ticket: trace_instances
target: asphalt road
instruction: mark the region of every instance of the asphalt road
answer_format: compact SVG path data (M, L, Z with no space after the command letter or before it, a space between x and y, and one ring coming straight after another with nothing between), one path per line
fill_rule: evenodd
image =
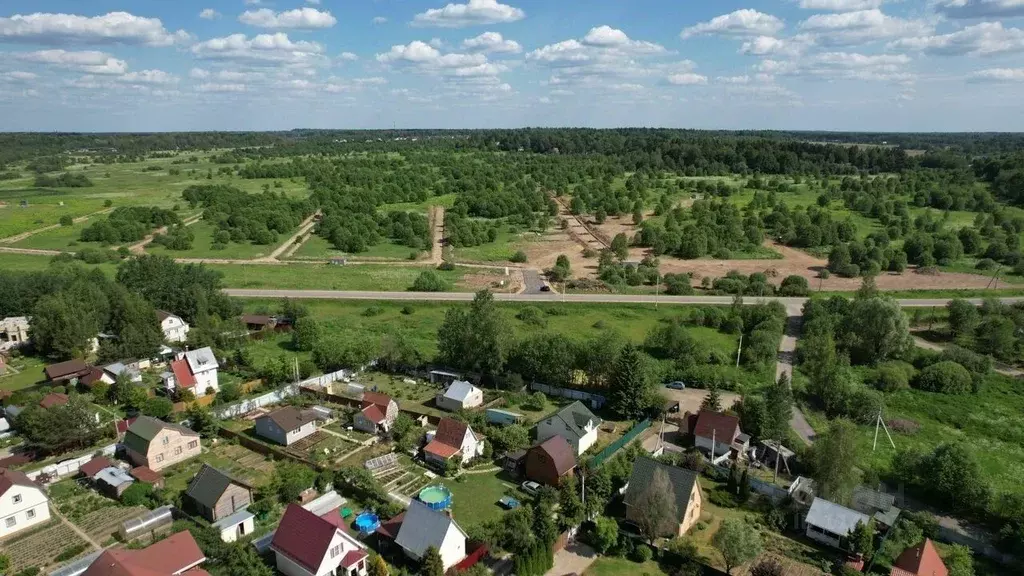
M524 294L543 294L542 289L545 284L539 272L535 270L527 269L522 270L524 285Z
M249 289L227 288L223 291L230 296L252 298L332 299L341 300L373 300L454 302L471 301L475 294L470 292L409 292L308 290ZM691 305L695 304L726 305L733 303L733 296L685 296L609 294L582 294L532 293L512 294L494 292L494 298L498 301L542 303L547 302L564 302L587 303ZM776 297L745 297L744 304L778 301L789 309L802 307L808 298ZM919 299L897 299L902 307L943 307L951 300L942 298L923 298ZM1008 297L999 299L1005 303L1024 301L1024 297ZM974 304L981 305L983 298L966 299Z

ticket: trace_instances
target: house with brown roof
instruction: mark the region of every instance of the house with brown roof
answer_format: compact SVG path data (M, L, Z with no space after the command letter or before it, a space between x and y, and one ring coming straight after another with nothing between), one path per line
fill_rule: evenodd
M39 406L45 409L48 409L57 406L65 405L69 402L69 398L67 394L59 393L49 393L42 398L39 402Z
M440 422L437 430L424 449L424 456L426 461L444 467L450 459L457 458L463 464L483 454L484 444L483 438L476 435L467 423L450 418L444 418Z
M101 470L114 466L114 464L111 460L104 456L97 456L84 464L79 468L79 472L86 478L93 480Z
M372 434L381 433L388 433L399 413L398 404L388 395L376 392L364 392L361 401L361 410L354 415L353 428Z
M554 436L535 445L528 450L525 457L525 474L528 479L549 486L557 487L563 479L572 475L577 463L575 454L572 448L562 436Z
M0 468L0 539L48 521L50 517L48 505L48 499L43 489L22 472L4 468Z
M76 382L78 378L85 376L90 372L91 368L83 359L74 359L46 366L44 369L44 373L48 381L55 383L66 382Z
M288 576L366 576L368 554L364 545L333 522L295 504L289 504L273 537L270 548L275 553L277 570Z
M176 533L141 550L135 550L120 548L110 548L102 552L80 576L209 576L208 572L198 567L207 559L188 530Z
M92 367L87 374L79 378L80 383L91 388L100 383L111 385L115 383L115 378L103 368L99 367Z
M242 323L244 324L249 332L256 332L268 329L273 329L277 323L275 316L250 314L243 314L240 318Z
M155 471L197 456L201 453L200 434L183 426L166 422L147 416L139 416L129 427L122 442L126 450L129 460L137 466L146 466Z
M709 454L714 458L731 453L734 449L741 454L745 451L749 442L749 437L742 433L738 417L717 412L701 410L698 414L686 414L686 420L689 433L693 435L696 447Z
M186 501L191 502L194 510L201 516L211 522L216 522L248 506L252 501L252 487L248 484L232 477L208 464L204 463L202 467L193 478L185 492Z
M288 446L315 433L317 429L316 421L317 417L313 411L301 411L294 407L289 406L277 409L256 419L255 424L255 433L261 437L281 445Z
M890 576L948 576L948 570L931 539L925 539L922 543L903 551L893 564Z

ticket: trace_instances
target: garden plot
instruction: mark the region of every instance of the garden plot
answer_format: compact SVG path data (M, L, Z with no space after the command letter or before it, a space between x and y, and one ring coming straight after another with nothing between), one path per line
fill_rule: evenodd
M326 458L331 455L343 452L352 445L345 440L321 430L318 430L313 434L298 441L289 446L284 450L301 458L314 459Z
M262 455L241 446L221 441L199 457L175 466L164 472L166 490L183 492L204 463L208 464L255 487L261 487L269 481L274 469L272 461Z
M26 569L37 567L41 568L71 560L71 558L58 561L57 557L67 550L78 548L82 548L81 556L91 551L91 546L75 533L71 527L55 519L49 526L37 531L30 530L25 534L10 541L0 543L0 551L10 559L10 573L15 574Z
M120 530L124 521L135 519L150 511L142 506L126 507L116 505L111 507L100 509L85 515L75 522L77 526L88 534L90 538L100 543L104 543Z
M49 494L53 503L67 519L89 535L95 541L104 542L119 530L124 521L135 518L148 511L140 506L128 507L120 505L117 501L104 496L74 480L67 480L58 483L51 487Z

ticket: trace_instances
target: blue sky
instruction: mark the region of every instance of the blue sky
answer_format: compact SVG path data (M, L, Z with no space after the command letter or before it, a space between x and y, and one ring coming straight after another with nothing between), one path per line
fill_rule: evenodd
M542 126L656 126L697 128L916 131L1024 131L1024 0L452 0L80 0L4 0L0 5L0 130L160 131L165 130L275 130L297 128L464 128Z

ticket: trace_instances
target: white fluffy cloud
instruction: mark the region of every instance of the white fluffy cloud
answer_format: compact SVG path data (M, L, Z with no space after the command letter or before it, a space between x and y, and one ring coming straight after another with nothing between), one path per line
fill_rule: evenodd
M312 8L306 7L277 13L267 8L245 12L239 16L239 21L245 24L261 28L280 29L319 29L332 27L337 23L337 19L328 11L322 11Z
M376 54L376 60L384 65L404 67L423 73L447 76L454 78L496 77L507 69L506 65L490 62L483 53L452 53L444 54L435 47L421 41L414 41L407 45L394 45L387 53Z
M528 63L552 69L554 74L549 82L553 84L568 82L593 82L598 79L617 78L665 77L671 74L689 72L693 69L690 62L677 66L651 63L649 59L667 54L667 50L658 44L632 39L622 31L606 26L592 27L583 38L566 40L539 48L528 53L526 59Z
M245 84L229 83L203 83L195 86L195 90L199 92L220 93L239 93L247 91L247 87Z
M873 9L835 14L817 14L800 23L800 29L815 35L817 41L823 44L838 45L850 45L924 35L932 33L933 27L925 21L898 18L887 15L877 9Z
M708 83L708 77L694 73L683 73L668 76L667 80L669 84L681 86L704 85Z
M976 82L988 82L1001 83L1024 82L1024 68L995 68L982 70L972 73L968 78L969 81Z
M225 37L215 38L193 45L191 49L195 56L206 59L242 61L256 64L263 63L268 64L277 63L301 65L312 65L324 62L324 47L318 43L307 41L293 41L284 33L279 33L257 35L250 39L243 34L235 34Z
M339 55L339 59L343 61L356 61L360 58L355 53L349 52L343 52Z
M204 8L199 14L199 18L207 20L212 20L217 18L221 15L218 12L211 8Z
M793 56L801 53L813 45L813 38L805 34L787 38L779 38L768 36L760 36L744 42L739 49L739 53L758 56L775 55L782 55Z
M168 85L177 83L180 79L174 75L161 70L153 69L134 72L130 72L118 77L118 81L132 84L149 85Z
M882 0L800 0L799 6L804 9L827 11L843 12L863 10L879 8L882 4Z
M14 82L27 82L35 79L39 76L34 73L22 71L12 71L10 72L0 73L0 80Z
M119 43L135 45L166 46L187 41L190 37L183 29L173 33L167 30L159 19L141 17L125 12L112 12L104 15L92 17L59 13L37 13L0 18L0 41L13 42L28 42L53 45L62 45L75 43L94 44L112 44Z
M913 76L907 72L907 66L911 60L909 56L902 54L876 54L870 55L848 52L826 52L790 61L764 60L756 67L762 74L788 76L805 76L830 80L835 79L902 82L912 80Z
M685 29L680 34L683 39L701 35L743 36L769 36L777 34L784 28L784 22L778 17L751 9L740 9L728 14L718 16L707 22L700 23Z
M377 16L372 19L372 23L375 24L383 24L388 22L388 18L381 16Z
M500 3L496 0L468 0L467 4L448 4L442 8L430 9L415 16L412 22L413 26L430 27L460 28L476 25L483 25L514 22L525 18L525 12L518 8Z
M655 43L630 39L624 32L606 25L591 29L583 39L582 43L589 46L612 49L635 54L654 54L666 52L665 48Z
M12 54L12 57L19 60L67 69L75 70L91 74L108 75L118 75L126 73L128 69L127 63L123 60L117 59L106 53L97 51L67 51L60 49L38 51Z
M947 17L957 19L988 18L997 18L1002 17L1007 18L1024 16L1024 0L939 0L936 5L937 11Z
M999 22L984 22L947 34L914 37L901 39L890 44L891 48L911 49L938 56L988 56L1024 52L1024 30L1016 28L1006 28Z
M496 32L484 32L478 36L464 40L462 43L462 48L474 52L497 53L520 53L522 49L521 45L516 41L503 38L501 34Z

